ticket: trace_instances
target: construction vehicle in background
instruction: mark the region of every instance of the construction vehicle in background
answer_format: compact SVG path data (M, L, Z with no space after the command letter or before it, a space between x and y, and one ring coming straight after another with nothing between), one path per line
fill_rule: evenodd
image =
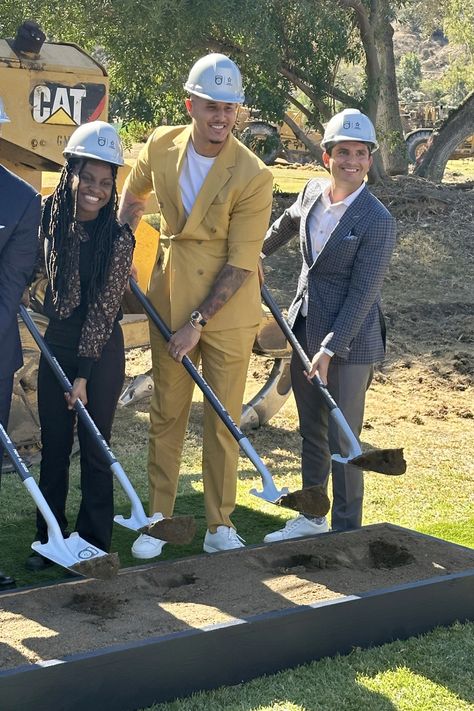
M242 105L239 110L234 131L236 135L244 144L258 155L265 164L270 165L274 163L277 158L282 158L291 163L306 163L314 161L307 148L294 133L286 123L273 123L261 119L260 112ZM287 113L291 118L306 134L311 141L318 145L322 139L322 134L308 126L306 117L301 111L288 109Z
M0 145L0 162L44 194L52 191L53 185L44 186L43 173L60 171L64 163L63 151L72 133L78 125L98 119L108 121L109 80L105 68L74 43L46 42L44 34L35 22L24 22L14 39L0 39L0 88L6 111L12 122L4 124ZM266 310L261 329L256 339L254 353L275 360L266 382L244 407L241 425L248 428L255 428L267 421L276 413L291 392L289 373L289 352L284 338L270 314ZM9 433L27 464L39 459L40 435L36 398L36 384L39 355L36 345L20 320L24 365L15 377L9 428ZM155 261L160 235L144 218L136 231L136 245L134 259L138 272L138 284L145 290ZM125 315L122 322L126 348L149 346L148 321L142 310L129 296L124 302ZM151 393L152 381L146 373L129 385L121 399L121 404L131 404ZM40 312L46 283L40 281L33 285L31 299L34 320L43 333L49 320ZM134 160L118 171L117 184L119 192ZM146 214L159 212L156 200L153 194L146 205Z
M314 161L307 148L286 123L274 123L262 120L259 112L244 106L240 108L235 129L236 136L252 150L268 165L273 164L278 157L292 163L305 163ZM409 103L400 104L401 119L410 163L415 164L421 160L423 153L427 150L431 136L447 117L454 107L438 105L428 102L417 101ZM306 116L300 111L290 109L287 113L304 132L312 142L319 146L322 134L308 126ZM474 136L470 136L459 145L451 156L451 160L474 157Z
M432 135L438 129L454 107L440 104L436 105L431 102L421 101L414 101L400 105L400 111L410 163L417 164L422 160L423 155L429 147ZM474 157L474 135L465 139L450 156L451 160Z
M0 85L6 108L11 122L5 125L0 143L0 159L2 164L23 178L35 187L41 189L41 171L59 171L63 164L63 151L71 134L78 125L98 119L107 120L108 110L109 81L105 69L95 60L75 44L44 42L44 35L36 23L28 22L21 26L15 39L0 39Z

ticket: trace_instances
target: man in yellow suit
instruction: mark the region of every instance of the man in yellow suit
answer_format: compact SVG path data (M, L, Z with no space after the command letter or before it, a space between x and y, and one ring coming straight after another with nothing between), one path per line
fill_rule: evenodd
M174 333L168 344L150 323L154 386L150 415L150 433L148 467L151 510L171 516L174 508L183 444L195 385L179 361L187 354L197 366L201 360L203 375L234 420L239 422L250 355L261 314L260 295L257 265L272 206L272 174L257 158L231 134L239 104L244 101L240 71L233 61L221 54L211 54L197 60L184 87L188 93L186 107L192 121L189 126L159 127L150 136L124 186L119 217L135 230L151 190L155 191L161 214L161 238L158 258L151 277L148 296ZM238 445L209 404L205 401L202 469L207 526L203 549L210 553L244 546L230 519L235 506L238 456ZM136 558L149 559L160 555L165 542L143 534L133 544L132 553Z

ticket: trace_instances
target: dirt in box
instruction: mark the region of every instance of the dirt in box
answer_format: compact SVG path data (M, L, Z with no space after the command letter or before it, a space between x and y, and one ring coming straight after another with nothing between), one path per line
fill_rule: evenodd
M185 630L202 628L219 623L242 619L261 613L324 601L426 579L474 568L474 551L386 524L380 524L345 533L335 533L210 555L206 555L123 570L113 580L78 579L47 587L14 591L0 596L0 671L26 664L61 658L67 655L124 644Z

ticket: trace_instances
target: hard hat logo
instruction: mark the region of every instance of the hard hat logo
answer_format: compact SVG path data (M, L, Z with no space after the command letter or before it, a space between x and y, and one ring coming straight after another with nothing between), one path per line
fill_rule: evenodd
M183 87L189 93L209 100L228 103L243 103L245 99L242 87L242 78L239 68L231 59L224 55L215 53L204 56L195 63L191 69L187 80Z
M103 121L95 121L84 124L77 128L71 136L64 152L65 157L74 156L84 158L89 158L106 162L119 166L124 165L123 152L119 136L113 126Z
M372 151L377 150L379 146L376 138L375 129L369 117L362 113L356 109L346 109L331 118L326 127L323 139L320 146L324 149L329 149L338 142L347 141L356 141L365 143L370 146Z

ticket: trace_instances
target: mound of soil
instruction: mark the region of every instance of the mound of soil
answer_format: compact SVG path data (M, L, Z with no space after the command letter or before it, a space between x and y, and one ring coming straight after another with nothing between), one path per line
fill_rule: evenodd
M237 550L210 556L206 555L123 570L112 581L78 579L47 587L14 591L0 596L0 626L3 634L0 649L0 671L28 663L38 663L76 653L100 649L191 629L199 629L227 621L385 588L474 568L474 552L445 542L386 524L381 524L346 533L336 533Z

